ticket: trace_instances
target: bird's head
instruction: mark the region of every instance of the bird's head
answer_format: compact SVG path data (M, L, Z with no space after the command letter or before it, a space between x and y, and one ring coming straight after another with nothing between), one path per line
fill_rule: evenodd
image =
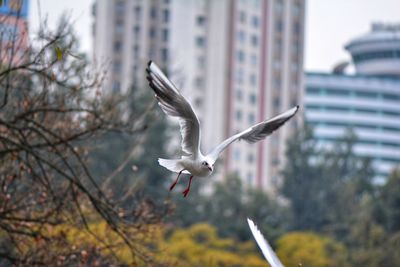
M210 161L205 160L203 162L202 160L201 166L202 164L202 168L207 169L208 169L208 171L212 172L214 167L214 165L210 163L208 162Z

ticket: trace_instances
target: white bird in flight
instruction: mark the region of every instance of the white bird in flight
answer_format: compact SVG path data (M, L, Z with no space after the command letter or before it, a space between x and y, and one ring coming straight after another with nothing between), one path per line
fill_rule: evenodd
M284 267L284 266L279 259L267 241L261 233L258 228L251 219L247 218L247 221L251 231L258 245L267 261L270 265L272 267Z
M160 107L166 114L174 117L178 117L180 126L180 130L182 137L182 155L181 159L165 159L159 158L158 161L160 165L173 172L178 173L176 180L170 187L170 191L175 187L181 174L184 173L190 175L188 186L183 192L185 198L190 190L191 181L194 176L199 177L206 177L213 173L214 164L223 150L234 141L239 140L244 140L250 143L254 143L263 139L280 127L288 120L296 114L299 106L294 107L287 111L271 119L259 123L241 132L230 137L225 140L206 155L203 155L200 150L201 133L199 121L191 105L178 90L175 85L171 82L154 62L150 61L146 69L149 86L154 90L156 98Z

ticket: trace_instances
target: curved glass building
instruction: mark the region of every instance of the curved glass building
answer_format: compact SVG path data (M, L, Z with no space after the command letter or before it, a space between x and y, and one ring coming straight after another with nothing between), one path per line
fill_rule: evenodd
M371 157L378 178L387 176L393 168L400 165L400 26L374 25L372 32L349 43L345 48L351 53L356 71L356 75L348 75L341 73L306 73L306 88L304 96L305 114L306 120L314 127L314 134L321 146L330 146L336 141L342 139L348 128L352 128L358 139L354 150L359 155Z
M353 40L347 45L345 47L351 54L356 70L358 74L396 77L400 77L400 25L395 25L373 24L371 32Z

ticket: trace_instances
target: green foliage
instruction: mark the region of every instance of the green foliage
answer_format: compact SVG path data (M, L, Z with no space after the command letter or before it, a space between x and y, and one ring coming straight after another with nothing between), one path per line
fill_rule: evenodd
M317 234L309 232L293 232L283 235L277 242L278 247L277 254L285 266L296 266L319 267L349 266L346 262L347 252L345 246L330 238L321 236Z
M381 188L380 193L380 201L379 206L381 214L381 217L377 219L383 224L387 231L392 232L396 232L400 231L400 169L395 169L388 178L387 183Z
M220 236L234 238L240 240L248 240L251 236L245 219L249 217L255 220L263 233L265 233L273 239L286 231L287 221L289 221L287 208L280 206L263 192L253 188L245 188L239 178L234 176L229 176L224 181L215 183L213 192L207 196L202 195L198 193L201 184L195 184L194 192L191 191L189 197L184 200L179 194L174 201L176 204L175 214L170 219L175 225L187 227L198 222L206 222L216 227ZM202 182L194 180L200 183Z
M348 234L353 215L358 210L361 199L365 196L373 193L372 179L374 174L371 167L370 160L357 156L352 152L356 139L353 133L349 133L329 151L318 151L311 130L307 127L296 133L294 138L289 142L287 151L288 161L283 172L284 178L283 193L290 201L294 219L292 227L297 230L309 230L330 232L340 239L344 238Z

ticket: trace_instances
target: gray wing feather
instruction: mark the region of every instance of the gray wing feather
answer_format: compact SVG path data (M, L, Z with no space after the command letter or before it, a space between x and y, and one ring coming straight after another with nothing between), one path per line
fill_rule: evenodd
M182 138L182 150L185 156L190 156L196 159L199 153L200 135L199 121L190 104L177 89L175 85L171 82L154 62L149 61L148 66L146 69L147 73L147 78L149 85L155 93L158 104L165 113L170 116L178 117L179 121Z
M256 241L264 256L268 262L271 266L272 267L284 267L284 266L279 259L267 241L261 233L258 228L251 219L247 218L247 221L251 231Z
M233 142L237 140L244 140L250 143L254 143L259 141L265 138L283 125L287 121L295 115L299 108L299 106L296 106L285 112L269 120L261 122L247 129L242 132L232 136L225 140L211 151L207 156L213 161L212 164L216 161L220 153L229 145Z

